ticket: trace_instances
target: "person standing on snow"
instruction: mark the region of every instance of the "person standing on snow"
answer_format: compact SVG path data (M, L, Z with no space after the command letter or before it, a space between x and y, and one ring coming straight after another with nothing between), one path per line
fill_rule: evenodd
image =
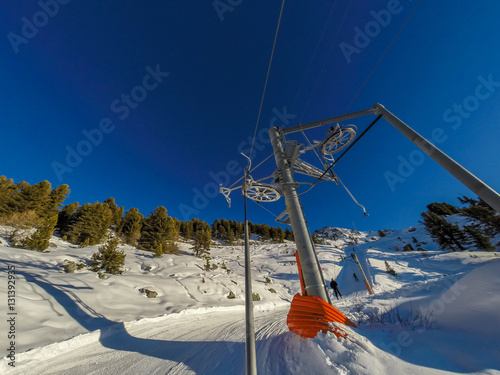
M342 296L338 288L338 284L332 277L330 284L330 285L334 292L337 299L338 301L340 295L341 299L342 297Z

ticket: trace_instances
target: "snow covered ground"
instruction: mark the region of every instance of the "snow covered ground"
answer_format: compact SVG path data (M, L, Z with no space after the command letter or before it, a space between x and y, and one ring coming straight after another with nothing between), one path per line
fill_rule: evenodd
M84 268L73 273L64 273L61 266L67 261L83 262L97 250L96 246L81 249L54 237L49 253L41 253L8 247L4 239L0 245L0 290L2 309L0 328L2 355L0 373L19 374L242 374L245 368L244 295L243 250L241 246L213 246L210 272L205 270L205 260L193 257L189 244L181 243L180 255L165 255L154 259L150 253L123 245L126 255L125 274L99 279L97 274ZM345 298L333 301L334 306L360 325L358 329L345 328L349 333L348 339L337 339L334 335L320 333L315 339L304 339L287 330L286 317L293 295L301 291L292 243L278 244L256 242L252 247L253 291L262 298L255 302L258 374L500 374L500 256L493 252L442 252L420 225L379 237L378 233L326 228L321 233L325 238L325 244L316 247L326 280L336 278ZM9 317L7 308L8 268L15 267L15 367L9 366ZM350 260L353 252L357 255L375 291L375 295L368 295L356 264ZM148 298L139 291L143 288L157 291L157 298ZM427 251L401 251L406 243ZM387 274L385 261L397 272L397 277ZM236 298L227 299L231 291ZM361 279L354 281L353 272Z

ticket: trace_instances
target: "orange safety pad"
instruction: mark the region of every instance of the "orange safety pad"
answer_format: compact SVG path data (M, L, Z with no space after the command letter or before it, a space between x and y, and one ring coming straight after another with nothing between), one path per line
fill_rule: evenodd
M299 256L297 251L296 250L295 255L297 263L298 270L301 287L302 293L303 296L307 295L303 278L301 266Z
M338 337L346 337L347 333L342 329L329 323L336 322L357 328L356 324L351 321L338 310L331 305L320 298L315 296L303 296L297 293L293 299L290 310L287 317L287 323L289 330L303 337L314 338L319 331L325 332L332 332Z

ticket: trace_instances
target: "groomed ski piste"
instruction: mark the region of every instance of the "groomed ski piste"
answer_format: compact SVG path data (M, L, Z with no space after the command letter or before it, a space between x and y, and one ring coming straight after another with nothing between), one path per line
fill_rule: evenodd
M286 318L293 295L301 291L294 255L295 243L273 244L254 240L251 245L253 290L261 299L254 302L258 374L500 374L500 253L474 251L452 252L440 250L420 225L379 236L377 232L359 232L347 229L325 228L318 233L326 243L315 247L326 279L336 278L344 298L338 301L332 296L333 305L359 325L358 329L341 327L348 332L347 340L328 333L320 333L313 339L305 339L287 330ZM127 254L124 274L101 279L94 273L85 268L66 274L61 267L66 261L84 262L99 246L79 248L53 236L50 252L42 253L10 247L5 239L0 239L0 263L3 270L15 266L15 368L9 365L7 341L7 272L0 272L1 315L2 352L0 373L30 375L55 374L245 374L244 278L243 247L215 245L211 249L210 271L205 270L205 260L193 257L190 243L180 243L180 255L165 255L155 259L151 253L126 246L120 248ZM369 296L356 264L350 261L352 251L356 254L376 292ZM156 298L148 298L140 290L144 288L158 292ZM385 261L397 272L397 277L387 274ZM402 251L405 244L411 244L416 251ZM491 241L495 244L500 241L498 236ZM357 274L359 282L354 281L353 273ZM228 299L231 291L236 298Z

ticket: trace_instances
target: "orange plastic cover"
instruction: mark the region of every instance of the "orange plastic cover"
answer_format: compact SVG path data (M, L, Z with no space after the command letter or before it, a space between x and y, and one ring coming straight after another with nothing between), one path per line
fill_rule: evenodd
M325 332L332 332L338 337L346 337L347 333L342 329L331 324L332 322L336 322L353 327L357 328L356 324L351 321L338 310L331 305L320 298L315 296L304 296L296 294L292 302L290 310L287 317L287 324L290 330L303 337L314 338L319 331Z

